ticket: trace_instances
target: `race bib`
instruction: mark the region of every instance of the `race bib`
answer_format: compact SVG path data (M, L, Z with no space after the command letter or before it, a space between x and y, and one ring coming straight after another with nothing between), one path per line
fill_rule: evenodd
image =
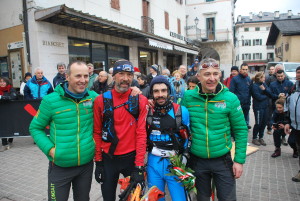
M175 155L175 151L173 150L166 150L160 149L154 146L151 152L153 155L161 157L169 157Z

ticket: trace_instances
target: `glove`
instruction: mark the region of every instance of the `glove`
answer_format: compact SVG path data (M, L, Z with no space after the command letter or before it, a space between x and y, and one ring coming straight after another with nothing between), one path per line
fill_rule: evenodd
M94 175L95 173L95 180L99 183L103 183L104 181L104 165L103 161L99 161L95 162L96 167L95 170Z
M130 177L130 183L134 183L136 185L138 183L140 183L142 187L142 190L145 186L145 174L144 176L145 171L144 167L135 167Z

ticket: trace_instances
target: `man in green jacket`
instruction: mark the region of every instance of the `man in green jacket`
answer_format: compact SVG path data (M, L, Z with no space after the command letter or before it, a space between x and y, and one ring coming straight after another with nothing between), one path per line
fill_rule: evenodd
M68 200L70 188L72 183L74 201L88 201L92 178L93 168L93 160L95 148L95 144L93 140L93 103L98 93L86 89L89 81L89 74L87 65L83 62L77 61L70 64L66 76L67 81L60 84L56 87L54 92L44 97L37 113L30 125L30 132L37 145L49 159L48 182L48 200L64 201ZM45 132L46 126L50 126L50 136L48 137Z
M190 166L195 172L196 179L197 197L197 201L206 201L210 200L211 190L211 180L213 177L217 192L217 196L219 200L236 200L236 184L235 179L239 178L242 174L246 156L247 137L248 131L241 107L238 98L219 82L221 71L215 59L204 59L199 67L197 76L200 81L195 89L186 91L182 103L189 110L190 116L190 124L192 141L191 150ZM235 155L232 162L230 151L232 147L231 136L231 128L235 136Z

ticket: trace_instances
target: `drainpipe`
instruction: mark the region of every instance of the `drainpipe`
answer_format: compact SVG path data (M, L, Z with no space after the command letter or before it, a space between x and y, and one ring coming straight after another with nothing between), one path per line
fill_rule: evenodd
M27 60L26 67L27 69L27 63L29 64L31 63L30 54L29 38L28 29L28 21L27 4L27 0L23 0L23 20L24 28L26 47L26 53L28 54L24 56L27 56ZM26 59L25 60L26 62Z

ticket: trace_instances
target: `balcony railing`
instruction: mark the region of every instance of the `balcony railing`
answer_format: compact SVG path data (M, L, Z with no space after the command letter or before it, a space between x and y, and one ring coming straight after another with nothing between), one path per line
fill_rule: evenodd
M201 29L198 29L196 34L197 34L198 37L195 37L203 41L202 42L222 41L228 41L229 39L229 30L227 29L220 29L213 31Z
M154 34L154 20L152 18L145 16L141 16L142 24L142 31Z

